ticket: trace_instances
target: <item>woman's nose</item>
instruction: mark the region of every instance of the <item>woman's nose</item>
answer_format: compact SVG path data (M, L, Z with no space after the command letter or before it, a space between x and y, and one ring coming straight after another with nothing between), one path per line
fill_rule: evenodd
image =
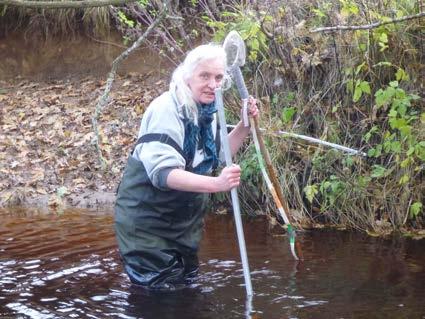
M214 89L218 87L217 82L214 78L211 78L208 82L208 86L212 89Z
M215 89L220 87L222 82L221 80L213 79L209 81L209 84L210 88Z

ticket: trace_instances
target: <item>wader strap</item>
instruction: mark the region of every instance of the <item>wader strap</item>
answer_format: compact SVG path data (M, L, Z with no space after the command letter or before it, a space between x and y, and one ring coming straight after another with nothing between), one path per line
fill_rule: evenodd
M186 170L192 171L193 158L188 158L180 146L167 134L154 133L150 133L142 136L138 139L131 153L132 155L138 144L155 141L167 144L172 147L185 159L186 163ZM220 126L217 120L217 128L216 133L215 142L217 149L217 154L219 154L221 145L220 134Z
M172 147L185 159L186 163L186 170L192 171L190 170L194 169L192 167L193 159L188 159L181 147L167 134L151 133L142 136L138 139L133 149L132 154L137 145L148 142L157 141L168 145Z
M185 158L186 158L185 154L181 148L168 134L150 133L151 134L146 134L140 137L137 141L134 147L135 149L138 144L155 141L157 141L168 145L174 148L180 154Z
M217 121L216 133L215 140L217 155L218 158L219 156L221 146L220 129L219 121Z

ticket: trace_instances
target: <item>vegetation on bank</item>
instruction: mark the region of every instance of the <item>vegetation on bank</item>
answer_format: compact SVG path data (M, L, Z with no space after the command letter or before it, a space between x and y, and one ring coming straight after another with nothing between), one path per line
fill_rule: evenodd
M425 181L424 177L425 157L425 25L423 16L394 23L385 23L390 20L417 14L425 10L421 1L402 0L276 1L259 1L249 4L229 1L219 4L214 1L193 1L186 2L174 1L170 13L149 41L160 54L177 63L186 50L200 41L214 40L221 41L230 30L237 30L244 38L248 48L248 62L243 70L251 92L260 99L262 112L261 126L266 129L265 136L285 195L292 209L292 214L301 225L327 223L381 233L407 228L421 229L425 224L424 207ZM21 27L39 30L43 36L50 34L69 34L63 30L83 28L88 32L105 32L111 27L119 29L126 43L136 40L154 19L161 6L162 1L141 1L121 7L63 10L61 16L55 11L36 9L27 10L3 8L2 32L9 30L19 22ZM240 158L244 181L240 194L243 211L255 213L261 211L273 212L275 208L262 180L253 145L248 145ZM278 130L292 131L358 149L368 153L366 157L348 155L336 150L311 144L276 134ZM227 95L229 119L236 121L239 111L236 92ZM326 26L366 26L360 29L314 33L314 29ZM214 196L214 205L220 205L224 199L223 194Z

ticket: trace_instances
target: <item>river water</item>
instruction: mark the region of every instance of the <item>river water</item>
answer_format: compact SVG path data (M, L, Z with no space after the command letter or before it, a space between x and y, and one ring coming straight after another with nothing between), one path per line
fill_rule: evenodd
M232 215L211 215L207 217L205 233L199 255L201 264L199 278L193 286L179 291L149 293L131 285L123 271L118 254L113 231L113 212L96 212L84 210L68 210L60 214L26 209L0 210L0 318L7 318L246 318L425 318L425 242L401 238L381 239L350 232L316 230L300 232L298 239L303 246L304 263L295 263L289 251L287 238L283 232L270 230L265 218L244 219L244 228L254 295L252 302L246 301L243 274Z

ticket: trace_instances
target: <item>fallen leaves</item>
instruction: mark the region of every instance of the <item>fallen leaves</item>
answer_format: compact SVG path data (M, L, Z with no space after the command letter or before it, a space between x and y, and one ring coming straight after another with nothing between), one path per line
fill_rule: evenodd
M88 78L71 81L58 81L46 83L25 80L15 83L0 82L2 89L0 93L0 207L25 204L26 200L48 195L50 207L60 207L65 204L65 200L68 195L90 191L114 191L119 181L128 153L136 139L142 114L149 103L165 89L166 82L144 75L133 74L123 78L117 77L108 105L104 110L99 120L101 128L100 137L102 151L109 164L108 171L101 171L92 141L94 137L91 120L97 100L102 91L104 83L94 78ZM60 187L66 188L67 192L58 194Z

